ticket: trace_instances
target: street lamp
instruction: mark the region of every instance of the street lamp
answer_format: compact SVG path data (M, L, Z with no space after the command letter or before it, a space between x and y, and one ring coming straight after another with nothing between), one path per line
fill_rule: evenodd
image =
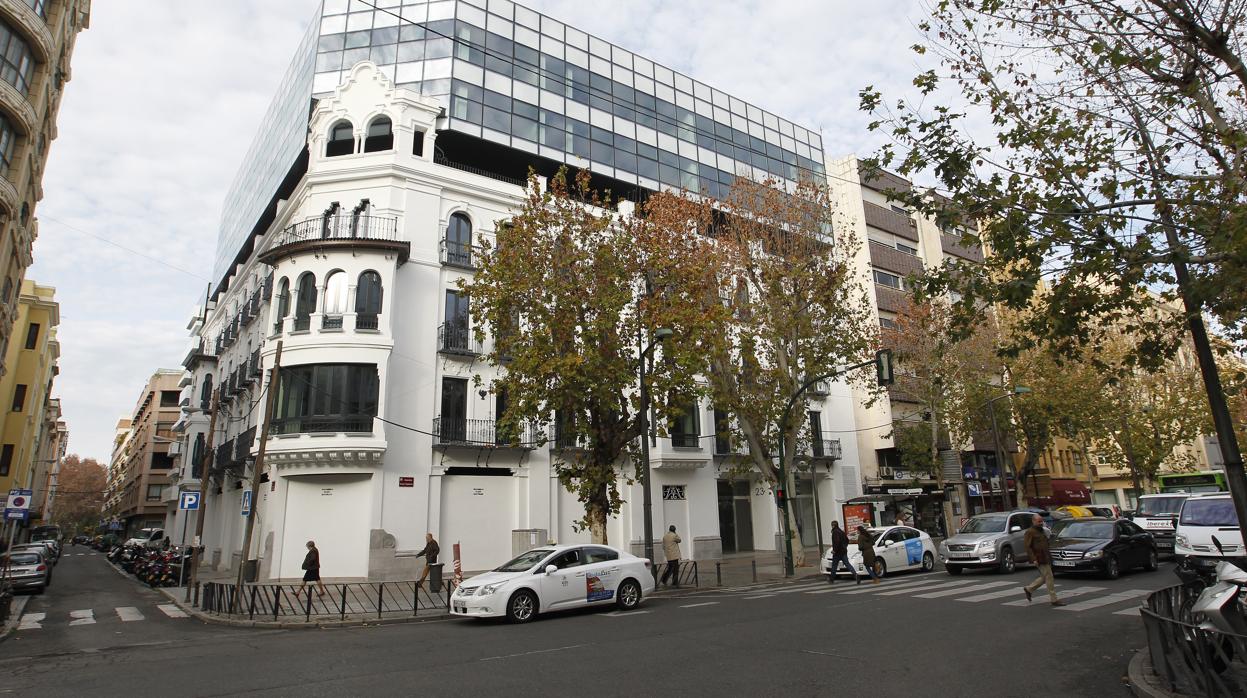
M654 558L652 511L651 473L649 451L649 426L648 422L649 400L646 359L652 352L658 343L672 336L674 332L671 328L661 327L655 330L648 346L643 346L643 333L638 329L638 372L641 403L639 412L642 459L643 503L644 554L651 564L651 573L657 580L657 565Z
M994 402L1013 396L1026 394L1033 391L1028 387L1018 385L1013 388L1011 392L989 399L985 404L988 408L992 427L994 449L1001 475L1003 510L1008 511L1011 507L1011 501L1008 490L1008 468L1006 464L1004 451L1001 445L997 421L994 411Z

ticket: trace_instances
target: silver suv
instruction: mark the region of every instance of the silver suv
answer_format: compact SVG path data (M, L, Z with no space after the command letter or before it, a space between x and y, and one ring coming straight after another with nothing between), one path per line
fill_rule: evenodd
M1029 511L981 514L968 520L956 535L940 543L939 550L940 557L949 575L959 575L965 569L980 569L993 568L1002 573L1012 573L1018 562L1025 562L1030 559L1023 543L1026 529L1031 526L1035 512Z

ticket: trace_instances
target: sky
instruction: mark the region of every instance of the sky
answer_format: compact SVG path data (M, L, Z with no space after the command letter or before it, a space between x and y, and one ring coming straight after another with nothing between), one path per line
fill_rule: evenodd
M79 35L44 180L44 197L37 207L39 233L28 278L56 287L61 308L59 373L53 393L60 397L70 432L69 451L108 462L117 420L131 414L148 377L159 368L178 368L191 342L186 325L208 289L223 198L319 0L215 0L211 2L111 0L94 4L90 27ZM679 0L526 0L523 4L822 133L826 155L870 154L880 141L866 130L869 116L858 111L858 90L871 84L887 96L905 94L918 68L911 50L922 8L918 0Z

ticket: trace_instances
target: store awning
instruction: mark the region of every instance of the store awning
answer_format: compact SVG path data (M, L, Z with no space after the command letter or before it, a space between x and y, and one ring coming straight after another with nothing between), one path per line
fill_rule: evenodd
M1083 505L1091 503L1091 493L1084 482L1072 479L1055 479L1051 479L1052 493L1051 497L1030 498L1029 501L1035 504L1045 506L1076 505Z

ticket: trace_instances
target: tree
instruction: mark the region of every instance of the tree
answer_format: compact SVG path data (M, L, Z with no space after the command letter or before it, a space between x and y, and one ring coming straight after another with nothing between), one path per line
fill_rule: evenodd
M715 243L700 256L683 258L681 277L701 284L687 289L697 315L713 325L702 342L703 370L715 408L730 415L726 436L741 440L748 448L747 463L781 492L793 492L792 479L800 448L822 434L809 434L807 393L799 392L809 380L835 372L837 368L862 361L875 347L877 338L865 291L853 271L853 255L858 242L850 232L834 228L834 209L826 186L804 181L787 192L776 182L738 179L722 202L673 192L656 195L645 205L646 223L672 232L698 230ZM795 565L805 564L795 516L783 498L776 497L781 516L785 517ZM787 422L782 416L791 399L794 406ZM776 462L783 442L783 461Z
M590 190L587 172L570 177L563 169L542 190L535 176L530 178L527 197L508 223L498 228L495 246L484 242L476 278L461 285L471 299L477 339L484 342L487 331L494 341L486 359L505 370L489 388L497 393L505 391L507 408L498 418L498 434L520 434L525 423L553 430L555 466L560 482L586 506L578 526L589 529L594 542L607 543L607 519L620 510L620 465L641 435L637 392L639 337L650 337L658 326L673 329L650 373L654 412L660 422L679 412L679 402L671 396L694 396L702 391L693 379L699 372L700 319L679 301L684 287L671 275L670 256L698 255L701 242L694 237L664 238L661 230L616 213L610 197ZM644 294L646 282L660 293Z
M62 459L53 500L53 513L56 524L64 530L84 530L96 525L101 516L107 482L107 468L91 458L82 459L78 454L69 454Z
M937 57L940 66L919 74L914 82L931 109L898 101L886 107L882 95L869 87L862 92L862 108L879 116L871 128L885 128L894 141L880 151L878 161L906 175L932 174L950 203L916 193L896 193L899 199L944 223L974 220L991 255L978 274L943 274L931 279L933 288L958 288L964 316L986 301L1029 313L1024 333L1072 358L1100 339L1097 326L1120 323L1126 333L1137 337L1124 366L1158 369L1172 356L1190 333L1242 526L1247 527L1247 479L1202 313L1211 312L1231 337L1247 341L1247 66L1241 29L1247 21L1247 6L1230 0L1071 0L1037 3L1020 0L944 0L932 6L924 41L914 50ZM1166 299L1181 299L1181 314L1151 315L1143 288L1162 289Z

